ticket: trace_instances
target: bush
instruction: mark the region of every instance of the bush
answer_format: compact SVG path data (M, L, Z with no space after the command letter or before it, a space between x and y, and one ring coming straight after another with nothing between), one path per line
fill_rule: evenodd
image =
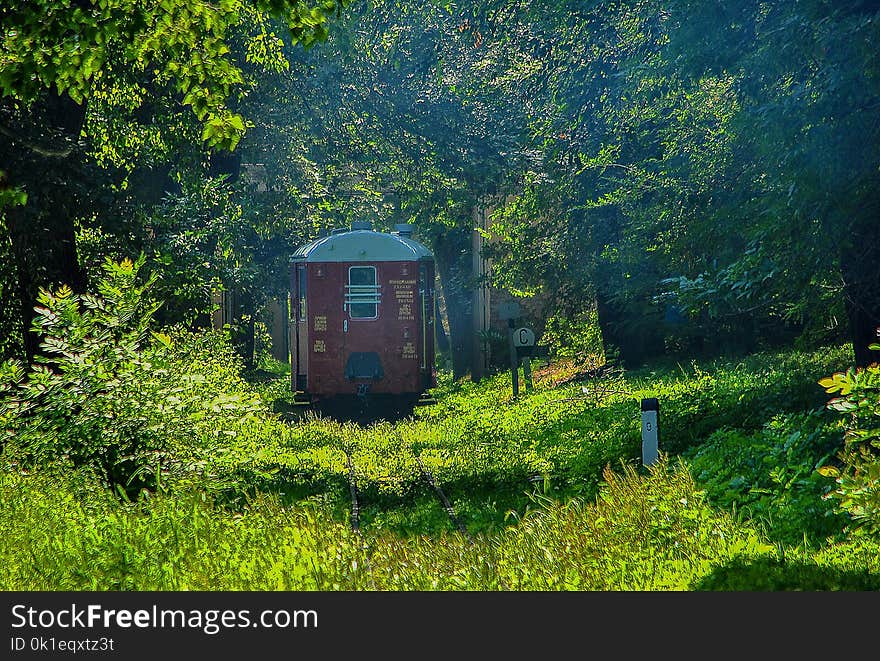
M827 466L822 469L823 474L835 478L837 486L833 494L842 509L850 513L859 525L874 533L880 531L880 419L880 365L875 363L865 368L851 368L845 372L839 372L819 381L829 394L840 393L828 402L828 408L848 415L844 437L844 450L837 455L841 466ZM880 344L871 344L870 349L880 350Z
M684 454L697 481L705 490L712 504L748 517L762 526L771 538L789 544L797 545L805 540L822 541L841 532L849 521L849 517L837 514L825 498L830 490L829 482L817 471L840 446L839 425L820 410L806 413L782 414L775 417L758 432L748 433L733 429L718 430L702 445Z
M137 273L145 261L142 256L138 261L104 262L105 277L97 283L98 295L76 295L67 287L40 293L34 328L43 335L42 353L29 368L14 360L0 365L0 425L5 431L4 459L25 468L59 462L92 467L113 487L133 496L143 488L155 488L161 474L173 468L188 468L197 462L198 450L215 443L223 427L218 418L240 417L262 408L256 395L247 392L231 350L222 351L220 338L207 334L200 337L177 330L165 335L149 329L159 304L148 298L154 277L140 284Z
M17 458L27 464L42 464L59 460L70 461L74 466L93 465L113 486L127 486L144 481L143 469L156 464L165 448L155 426L167 419L156 407L144 406L145 400L167 400L170 393L157 391L150 379L152 367L141 353L148 339L150 319L159 306L146 297L152 278L139 285L136 276L144 258L136 262L104 263L105 276L97 285L99 295L76 295L65 285L55 292L41 291L33 330L42 334L41 354L28 370L16 360L4 363L0 372L0 416L7 434L6 454L18 452Z

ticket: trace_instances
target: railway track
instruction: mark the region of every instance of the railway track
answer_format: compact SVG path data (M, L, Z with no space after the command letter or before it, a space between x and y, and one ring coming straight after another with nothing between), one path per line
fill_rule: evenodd
M415 451L411 450L414 458L426 483L437 497L440 503L456 530L462 534L472 545L474 541L463 522L457 515L452 504L430 471ZM349 518L350 528L361 538L365 551L368 545L360 527L360 503L355 465L350 448L344 446L342 450L345 455L348 473L349 493L351 503Z
M461 520L457 515L450 501L431 473L417 454L412 452L425 481L431 488L438 499L454 527L473 545L474 540ZM366 547L366 540L360 528L360 504L355 466L351 452L347 449L343 449L346 457L349 479L349 488L351 504L349 519L351 528L361 539Z
M458 529L461 534L466 537L471 544L473 544L473 540L467 529L456 514L453 507L447 497L430 472L425 466L420 457L414 453L415 458L419 466L423 476L439 498L441 503L454 526Z

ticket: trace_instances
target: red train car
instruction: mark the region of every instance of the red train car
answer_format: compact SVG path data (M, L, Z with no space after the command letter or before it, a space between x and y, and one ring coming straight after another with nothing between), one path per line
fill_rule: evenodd
M370 222L356 222L348 229L338 229L299 248L291 259L291 354L291 386L299 398L315 403L353 395L371 399L390 399L400 405L413 404L436 384L434 314L434 257L426 247L412 238L412 226L399 224L392 233L373 231Z

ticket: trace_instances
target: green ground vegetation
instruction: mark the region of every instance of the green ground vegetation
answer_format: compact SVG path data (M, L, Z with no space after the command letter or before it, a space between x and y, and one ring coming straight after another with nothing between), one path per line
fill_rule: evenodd
M442 377L435 405L421 408L407 420L361 426L307 414L293 421L274 411L285 397L283 372L254 384L223 334L147 329L156 306L135 279L139 264L108 264L100 295L83 298L64 290L44 297L37 317L47 339L41 365L4 364L0 427L4 430L0 487L0 589L181 590L363 590L863 590L880 588L880 557L875 516L877 370L848 370L851 346L753 354L742 358L666 365L558 382L564 363L536 369L534 387L513 400L507 373L475 383ZM651 468L641 466L639 402L643 397L659 398L662 458ZM350 526L352 475L357 486L359 533ZM446 512L434 484L445 494L463 531Z

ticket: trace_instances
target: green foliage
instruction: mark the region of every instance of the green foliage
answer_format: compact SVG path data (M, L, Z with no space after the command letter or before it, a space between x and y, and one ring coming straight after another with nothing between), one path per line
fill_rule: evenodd
M131 85L130 76L147 75L151 87L170 86L203 125L202 140L211 148L234 149L245 130L244 119L226 106L231 96L247 82L241 64L232 60L230 43L237 28L253 13L265 13L279 18L287 25L289 38L307 45L327 38L326 23L340 12L347 2L322 2L312 6L300 0L250 3L228 0L215 4L196 1L164 1L145 6L131 0L106 0L83 7L48 1L6 3L0 10L0 22L5 27L0 39L0 93L31 102L44 90L53 89L79 103L95 94L106 93L118 85Z
M880 586L880 577L873 562L865 557L867 553L876 553L877 546L873 543L859 545L843 544L833 548L835 555L832 561L828 561L821 555L811 557L795 552L780 558L768 557L753 559L738 559L712 570L708 575L691 586L693 590L738 591L762 592L779 591L815 592L822 591L876 591Z
M6 207L20 206L26 204L27 200L27 193L19 188L10 188L3 186L5 187L0 188L0 213ZM0 182L3 182L5 178L5 173L0 169Z
M821 542L830 536L841 536L850 518L836 512L826 497L832 488L818 469L839 450L841 424L820 411L796 413L777 416L767 422L758 433L747 433L733 429L722 429L715 432L701 445L683 454L696 481L705 489L710 502L715 506L734 511L741 517L762 526L770 538L792 545Z
M672 453L701 446L715 430L726 427L748 437L784 410L795 411L818 407L823 399L815 387L815 376L825 366L845 365L847 346L808 354L793 352L755 356L746 361L636 373L598 372L585 380L557 387L536 379L536 387L512 401L508 374L501 374L477 383L449 382L434 392L440 402L417 410L415 418L394 424L375 424L366 429L321 418L304 419L291 426L259 417L236 425L222 451L205 457L203 469L224 499L234 501L258 490L276 491L295 499L297 495L327 493L341 518L347 508L348 482L347 451L353 460L365 524L390 525L399 531L415 524L431 531L451 529L417 463L417 455L457 507L471 514L463 519L474 533L504 527L506 510L522 511L529 506L528 494L541 484L545 496L595 498L605 465L640 458L639 399L654 396L661 399L661 447ZM817 492L801 489L798 480L808 479L810 457L795 458L806 440L827 442L828 434L804 430L802 440L780 451L788 464L777 477L784 489L765 476L759 486L780 490L775 506L787 498L804 496L803 508L816 506L803 521L815 526L817 537L827 531L818 512L828 509L809 501ZM288 382L282 375L275 386L262 382L258 389L274 401ZM764 443L785 435L779 422Z
M493 273L500 284L545 292L558 306L588 306L596 296L610 305L600 309L604 340L620 347L623 355L639 352L641 342L658 334L691 351L747 351L803 333L812 341L833 341L843 315L841 294L876 317L878 293L874 272L878 259L875 215L880 131L870 118L880 96L876 42L878 23L874 4L736 2L725 5L678 0L670 2L569 5L481 13L475 2L472 32L506 44L505 74L530 95L520 106L528 118L529 143L539 155L511 174L493 215ZM681 312L674 326L662 318L663 305ZM500 15L507 19L500 35L491 30Z
M594 502L558 503L536 497L535 508L518 519L517 525L469 541L457 534L402 537L380 531L366 533L367 545L342 522L331 520L320 499L310 499L294 507L284 507L277 498L259 495L235 513L216 506L195 491L149 495L134 503L117 501L85 474L35 475L0 474L0 531L0 551L6 561L0 565L0 588L8 590L678 590L709 589L876 589L880 572L877 539L861 538L811 554L791 549L784 558L752 528L711 509L683 466L670 467L664 460L642 477L630 469L606 471L600 497Z
M6 435L4 457L25 467L41 467L59 461L95 469L109 485L135 495L142 487L155 487L163 472L178 476L191 469L195 449L222 432L221 414L243 416L261 408L255 394L235 392L237 362L214 346L199 347L198 339L185 348L179 345L180 331L168 335L150 331L151 320L159 306L149 298L154 276L139 283L138 274L146 259L142 256L136 262L104 263L105 277L97 283L97 294L74 295L66 286L53 293L42 291L34 327L42 336L42 353L28 369L14 360L3 363L0 381L0 415Z
M224 177L206 178L183 184L179 193L167 195L162 202L143 215L141 221L153 230L151 268L160 276L156 286L157 296L166 301L162 319L170 323L192 323L199 318L204 319L212 304L211 291L225 290L237 298L247 314L252 315L268 298L286 296L289 283L289 257L306 237L308 231L288 208L268 208L233 184ZM242 316L242 310L236 309L234 315L237 320Z
M731 518L712 512L684 466L671 468L663 457L645 476L638 476L633 468L625 466L620 474L607 469L603 472L603 484L595 504L586 506L574 501L564 507L552 506L525 517L523 525L511 531L512 544L508 547L505 567L516 576L515 589L683 590L713 566L736 557L764 556L770 549L748 528L737 528ZM536 567L536 557L553 567L552 574ZM560 548L573 551L560 553Z
M874 532L880 531L880 419L880 365L874 363L864 368L851 368L844 372L838 372L819 381L828 394L839 394L828 402L827 407L846 416L844 447L838 458L841 466L828 465L822 470L825 475L835 478L837 486L833 493L842 509L850 513L858 524ZM880 345L875 344L870 347L875 350L880 350Z
M412 420L361 427L311 416L289 425L272 415L241 376L241 364L221 335L172 329L154 335L134 353L154 366L135 396L116 388L129 428L152 406L163 406L163 419L149 438L162 452L161 486L130 500L115 499L88 471L31 462L24 472L20 452L4 452L0 475L1 587L5 589L566 590L873 589L880 581L876 536L844 537L846 517L831 515L815 467L834 450L839 423L821 412L777 414L780 403L804 410L816 373L846 361L846 347L809 354L758 355L742 362L612 376L613 388L602 390L601 377L561 387L540 386L511 402L504 375L478 383L448 382L437 393L439 403ZM661 446L694 447L684 460L670 466L665 453L654 467L638 470L638 398L655 395L661 398ZM420 469L419 459L447 495L472 536L469 541L452 526ZM363 540L349 530L349 457L357 482ZM15 397L4 396L5 429ZM277 390L264 382L258 389L270 398ZM42 414L38 405L29 413L34 425ZM178 391L160 390L173 382Z
M160 494L122 503L84 476L18 475L0 474L0 493L5 506L0 517L0 550L10 559L0 571L0 585L30 590L49 589L88 590L140 590L333 589L364 584L362 555L355 537L345 527L306 507L295 510L284 509L273 499L264 497L253 503L244 516L215 508L199 492L183 491L172 497Z
M559 315L548 318L540 342L549 346L553 355L561 357L576 357L583 361L589 357L602 356L604 351L596 313L594 309L588 313L577 316L563 316Z
M244 220L242 207L223 178L215 179L208 178L195 184L185 183L180 194L166 196L161 204L150 210L150 216L143 221L154 228L153 257L151 265L159 275L156 294L171 308L167 314L168 320L190 324L210 311L212 288L218 290L252 283L252 266L246 258L246 246L252 243L253 231Z
M163 447L152 431L158 411L137 407L136 393L149 375L151 365L143 360L141 351L148 339L150 319L159 306L146 298L151 280L143 284L137 282L138 271L143 264L143 257L136 262L105 263L105 278L98 283L98 295L76 295L66 286L54 292L41 291L33 330L43 336L41 347L43 353L28 370L15 360L3 364L0 393L3 397L1 414L6 432L6 453L19 450L27 463L43 464L62 459L72 462L75 466L90 465L100 471L110 484L126 486L143 469L158 464Z
M294 508L283 508L275 498L258 497L236 514L216 508L193 492L145 497L131 504L116 502L84 477L0 475L0 496L5 504L0 514L0 549L7 560L0 569L0 585L3 589L282 590L485 590L684 589L713 566L739 556L759 557L769 550L750 530L736 528L730 518L705 509L685 471L667 472L664 468L645 481L630 472L620 477L607 473L608 484L598 504L546 505L546 509L526 515L518 527L469 543L457 534L432 539L370 535L368 552L346 525L329 520L317 501Z

